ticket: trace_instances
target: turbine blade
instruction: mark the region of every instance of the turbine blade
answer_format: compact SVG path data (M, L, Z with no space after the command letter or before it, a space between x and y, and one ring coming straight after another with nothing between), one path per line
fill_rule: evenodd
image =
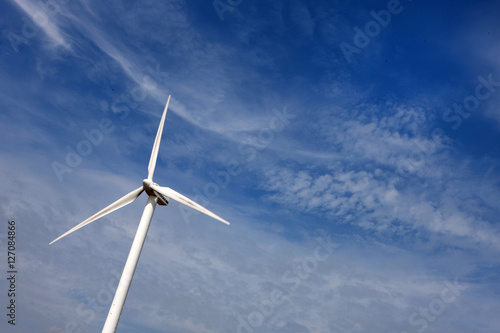
M51 242L49 245L77 230L94 221L122 207L134 201L143 191L143 186L141 186L116 201L100 211L74 227Z
M207 209L188 198L172 189L167 187L163 187L156 185L151 185L152 189L167 197L187 206L192 208L213 218L226 224L229 225L230 223L220 217Z
M163 114L160 122L155 140L152 151L149 164L148 167L148 180L152 180L155 169L160 143L163 129L167 111L171 95L169 95Z

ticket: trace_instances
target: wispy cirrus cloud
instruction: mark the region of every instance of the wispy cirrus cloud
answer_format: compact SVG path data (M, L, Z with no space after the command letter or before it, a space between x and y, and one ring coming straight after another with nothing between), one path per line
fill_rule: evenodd
M63 10L63 6L58 3L54 2L47 3L41 2L36 3L30 0L10 0L13 2L29 16L33 22L35 22L36 26L43 30L44 32L49 38L52 46L61 46L67 50L71 50L71 39L57 23L58 19L53 16L61 14L61 10Z
M457 164L457 151L452 140L445 135L443 130L435 131L437 122L435 113L423 107L363 103L348 111L340 107L331 105L317 108L311 115L317 122L311 123L311 135L316 138L315 146L327 148L332 153L319 159L314 155L294 160L277 159L278 165L266 168L262 174L261 187L267 191L266 197L296 210L329 217L333 223L346 223L382 233L395 233L403 237L422 231L437 235L450 245L462 239L470 239L467 248L480 244L497 249L499 235L494 218L486 212L497 210L489 198L499 190L490 186L486 196L482 172L467 162ZM476 202L474 211L463 204L467 202ZM307 145L307 141L300 141L299 145ZM487 163L480 167L489 167ZM491 217L485 219L485 213ZM467 187L467 193L462 192Z

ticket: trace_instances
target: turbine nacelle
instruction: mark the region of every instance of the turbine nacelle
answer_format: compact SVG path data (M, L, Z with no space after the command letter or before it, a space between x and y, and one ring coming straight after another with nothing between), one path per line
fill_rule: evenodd
M149 195L147 196L152 196L157 198L157 204L164 206L167 206L169 202L169 198L166 196L154 190L151 186L159 186L158 184L149 179L144 179L143 182L143 187L144 191Z

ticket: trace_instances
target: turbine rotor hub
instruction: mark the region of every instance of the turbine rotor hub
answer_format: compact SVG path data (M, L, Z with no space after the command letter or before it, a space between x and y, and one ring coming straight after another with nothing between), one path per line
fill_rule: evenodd
M148 179L144 179L143 182L143 187L146 192L148 192L152 190L151 187L151 185L155 184L152 180Z

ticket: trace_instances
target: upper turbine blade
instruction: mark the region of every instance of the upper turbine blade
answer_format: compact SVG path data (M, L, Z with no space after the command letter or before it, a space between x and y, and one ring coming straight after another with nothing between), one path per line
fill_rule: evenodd
M167 187L163 187L156 185L150 185L153 190L158 192L165 196L185 205L194 209L209 216L226 224L229 225L230 223L220 217L207 209L188 198L172 189Z
M163 114L161 119L155 140L152 151L149 164L148 167L148 178L146 179L152 180L155 169L161 138L167 111L171 95L169 95Z
M49 245L66 236L71 233L96 220L99 218L104 216L132 202L143 192L143 186L142 186L124 196L108 206L92 216L87 219L52 241Z

